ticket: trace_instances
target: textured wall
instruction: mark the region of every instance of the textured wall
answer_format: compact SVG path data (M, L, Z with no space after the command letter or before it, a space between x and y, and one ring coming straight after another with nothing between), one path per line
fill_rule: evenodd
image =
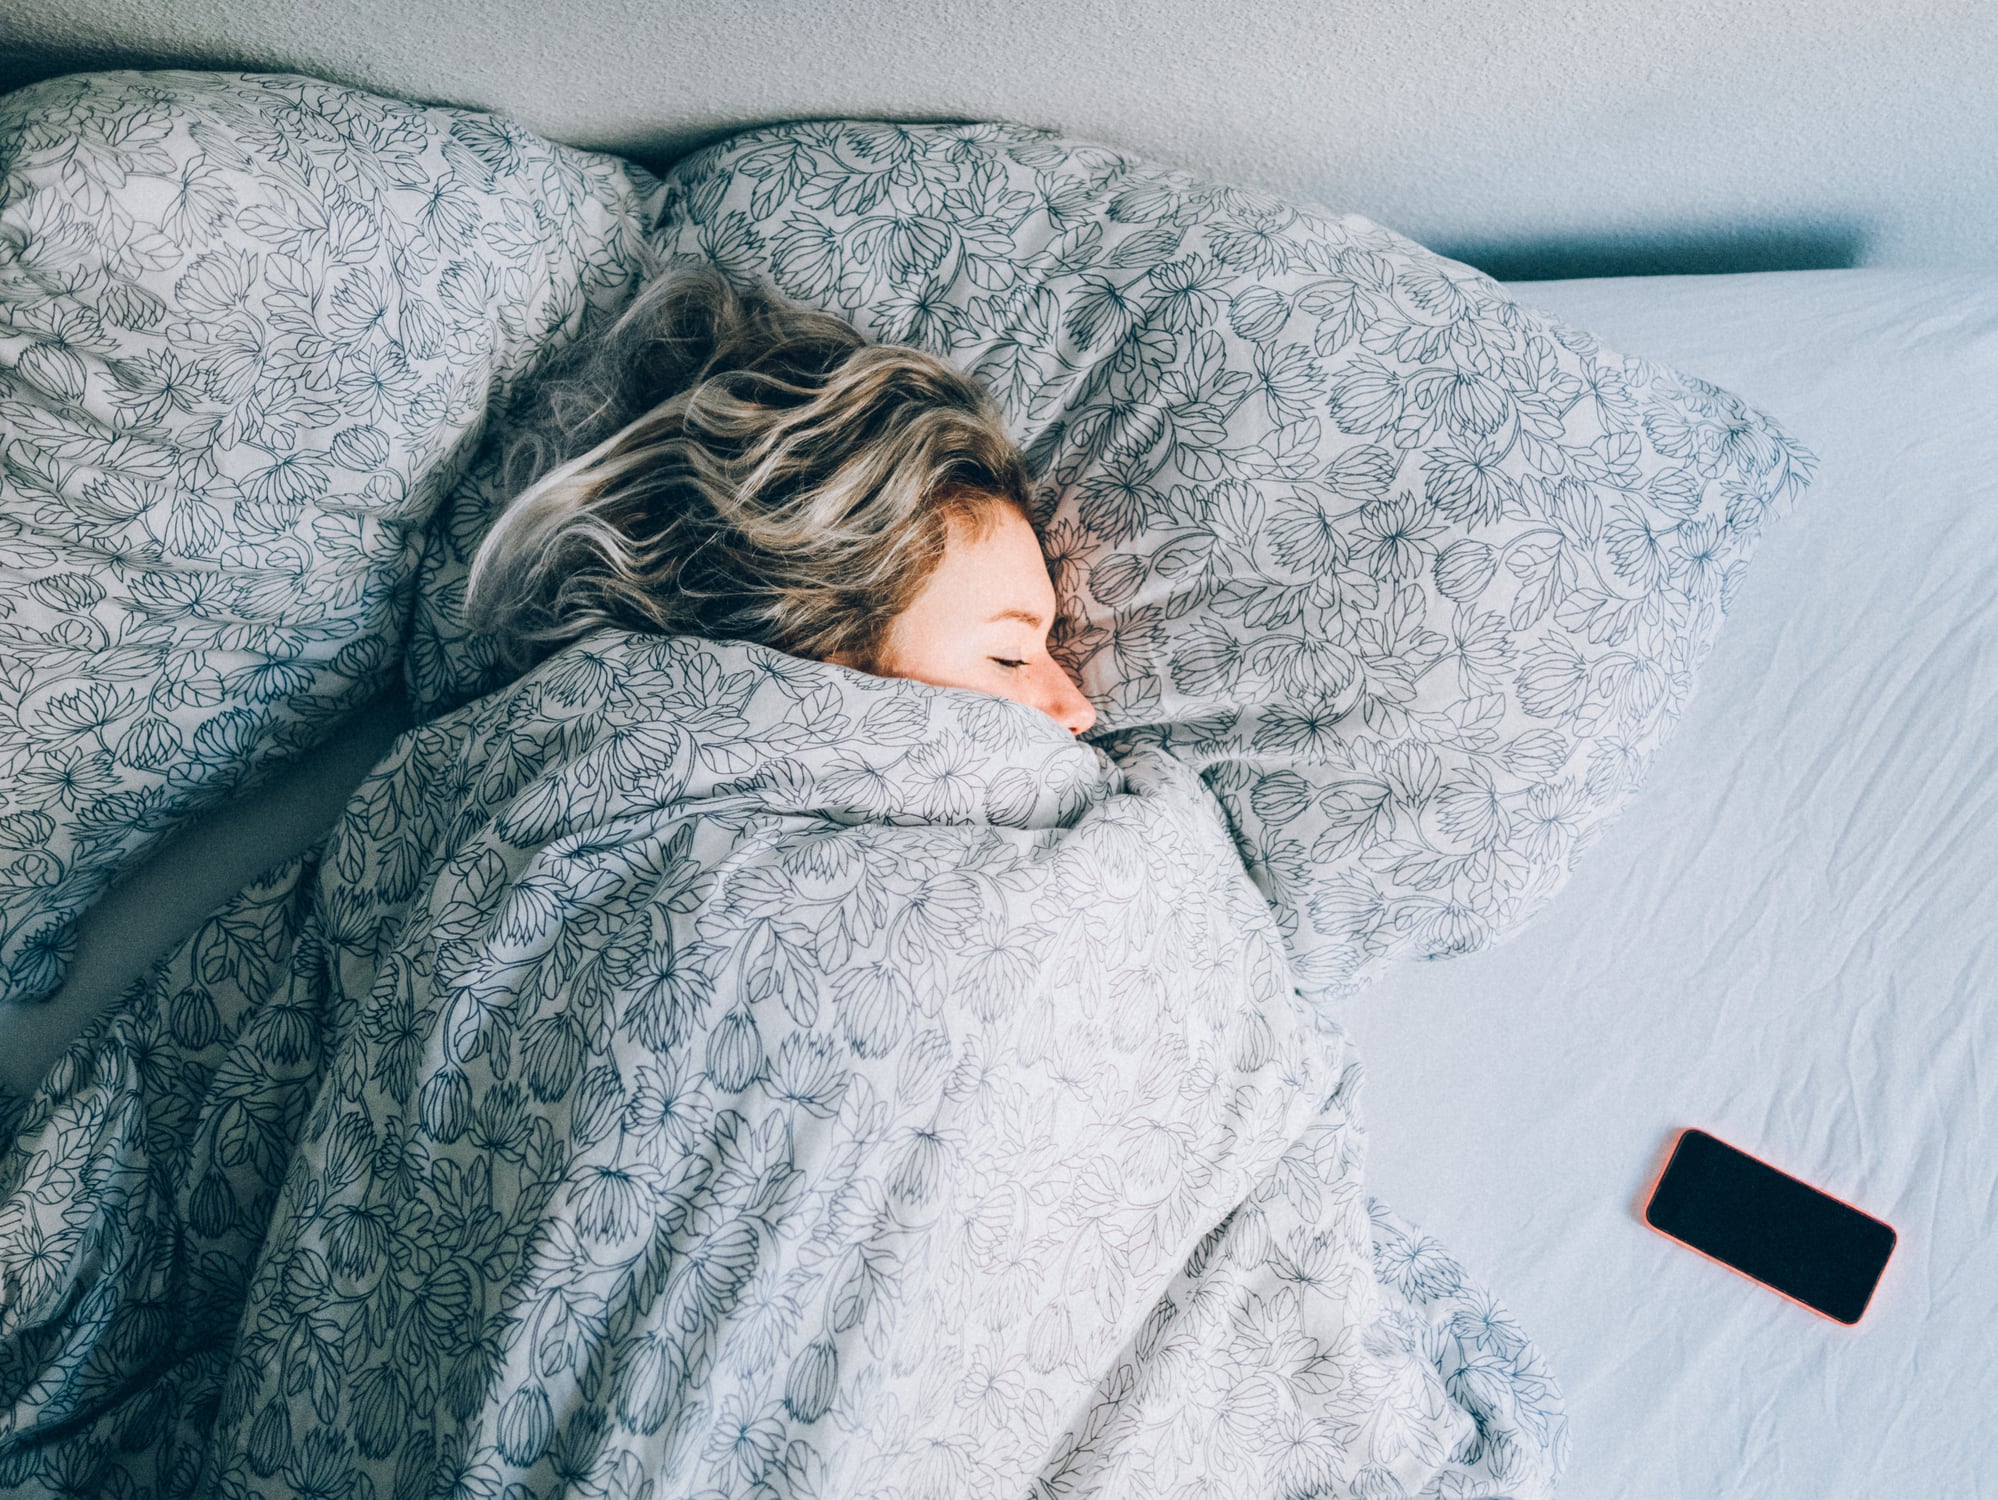
M500 108L555 138L661 159L737 126L803 116L1010 117L1358 211L1505 276L1870 265L1998 265L1998 6L1974 0L1548 0L1506 6L1470 0L1218 4L1215 0L1105 0L1087 7L1042 0L562 0L0 0L0 87L86 66L167 64L298 69L406 96Z

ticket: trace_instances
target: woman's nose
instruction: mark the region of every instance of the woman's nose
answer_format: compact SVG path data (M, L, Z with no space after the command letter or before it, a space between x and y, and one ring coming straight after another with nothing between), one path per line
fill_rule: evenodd
M1044 682L1042 700L1037 706L1075 735L1085 733L1095 722L1096 712L1090 702L1075 686L1061 667L1050 658L1043 665Z

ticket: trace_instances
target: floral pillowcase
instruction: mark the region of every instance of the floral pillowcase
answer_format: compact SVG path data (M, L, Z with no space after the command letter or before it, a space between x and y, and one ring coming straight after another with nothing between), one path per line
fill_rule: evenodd
M702 257L851 319L877 339L921 345L976 373L994 390L1041 478L1044 532L1062 599L1061 649L1098 707L1101 744L1162 743L1201 767L1286 930L1307 989L1338 994L1396 957L1465 953L1507 936L1563 882L1573 858L1638 786L1649 755L1680 713L1765 519L1807 485L1815 461L1760 410L1702 381L1623 355L1512 298L1492 280L1365 220L1201 180L1106 149L1015 127L840 123L793 125L730 138L671 171L661 228L668 253Z
M1058 646L1098 705L1101 744L1163 743L1201 767L1286 930L1307 989L1337 994L1396 956L1466 952L1515 931L1624 800L1681 708L1766 516L1807 484L1814 461L1761 412L1704 382L1621 356L1390 231L1021 128L815 123L736 136L679 164L662 194L642 168L552 145L492 116L404 104L296 77L170 73L80 75L0 98L0 852L0 971L10 998L46 996L60 979L74 917L119 869L192 810L312 744L402 665L416 712L433 713L503 683L504 667L459 619L466 562L498 506L496 413L544 355L610 317L630 297L646 247L703 258L969 368L994 390L1041 478L1042 524L1064 604Z
M495 399L578 326L585 306L626 293L658 184L636 167L544 142L491 115L408 104L309 79L266 75L117 72L55 79L0 98L0 998L46 999L65 975L76 917L116 876L192 813L322 740L342 717L398 677L418 559L437 500L454 485Z

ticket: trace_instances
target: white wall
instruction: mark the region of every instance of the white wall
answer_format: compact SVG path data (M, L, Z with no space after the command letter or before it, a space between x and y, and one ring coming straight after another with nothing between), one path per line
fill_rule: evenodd
M561 0L0 0L0 87L84 66L170 64L298 69L405 96L500 108L555 138L660 159L738 126L804 116L1011 117L1362 213L1504 275L1840 265L1998 266L1998 7L1981 0L1564 0L1506 6L1470 0L1276 1L1231 6L1206 0L1113 0L1083 7L1050 0Z

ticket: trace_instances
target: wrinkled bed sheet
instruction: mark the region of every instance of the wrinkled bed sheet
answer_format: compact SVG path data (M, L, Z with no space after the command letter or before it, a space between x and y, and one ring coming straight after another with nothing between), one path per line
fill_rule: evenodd
M1198 777L1155 751L1113 762L1026 707L729 645L607 632L566 650L508 689L400 737L323 842L238 893L63 1056L26 1108L0 1176L0 1481L13 1494L717 1496L1224 1495L1545 1496L1566 1449L1559 1397L1535 1347L1445 1251L1366 1195L1357 1065L1337 1028L1298 999L1278 931Z
M1457 961L1403 968L1354 1000L1343 1017L1366 1059L1375 1188L1481 1269L1544 1348L1568 1395L1576 1448L1564 1492L1629 1500L1998 1495L1998 846L1998 275L1847 271L1523 285L1514 291L1617 344L1692 369L1764 406L1823 458L1810 508L1769 533L1681 725L1629 810L1578 863L1569 889L1506 948ZM1854 1329L1819 1318L1647 1231L1637 1212L1678 1128L1699 1125L1893 1223L1901 1238L1872 1306Z

